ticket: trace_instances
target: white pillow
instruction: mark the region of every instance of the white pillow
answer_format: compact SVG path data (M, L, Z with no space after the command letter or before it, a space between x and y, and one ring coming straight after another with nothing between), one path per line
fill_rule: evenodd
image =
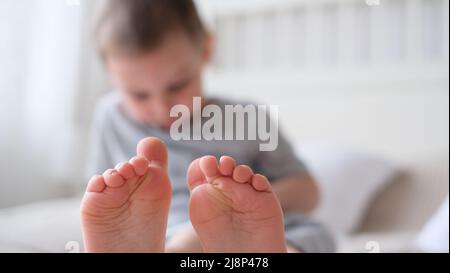
M416 248L421 251L430 252L449 252L449 198L448 195L437 212L433 216L429 222L427 223L422 231L419 235L415 243Z
M333 232L339 234L348 234L356 230L360 225L371 202L378 192L390 182L396 173L396 168L386 161L374 156L354 151L345 147L322 143L300 144L296 151L298 155L308 167L312 175L318 183L321 191L321 202L317 210L313 213L313 217L323 223Z

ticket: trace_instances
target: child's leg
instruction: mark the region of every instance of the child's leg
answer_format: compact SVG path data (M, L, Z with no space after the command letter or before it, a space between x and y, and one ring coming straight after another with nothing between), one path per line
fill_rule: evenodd
M168 213L171 197L171 185L167 173L167 152L165 146L158 138L147 138L140 142L137 149L138 157L134 158L128 162L119 165L114 169L108 170L101 176L94 176L89 183L81 207L82 228L86 251L91 252L164 252L164 247Z
M323 226L319 223L300 213L288 213L285 215L286 233L286 237L292 250L296 249L301 252L312 253L329 253L335 251L335 245L332 234Z
M201 245L197 235L194 229L190 225L176 231L169 239L166 244L166 252L177 253L199 253L204 251Z

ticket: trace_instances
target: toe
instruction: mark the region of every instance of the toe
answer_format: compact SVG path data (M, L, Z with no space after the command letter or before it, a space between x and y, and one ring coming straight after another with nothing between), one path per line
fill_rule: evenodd
M227 176L231 176L236 165L236 164L235 160L231 157L227 156L222 156L220 159L219 170L222 175Z
M252 178L252 179L251 183L254 189L258 191L270 191L270 184L268 180L265 176L259 174L255 174Z
M115 170L114 169L110 169L106 171L105 172L103 175L105 183L108 187L116 188L122 186L125 182L125 181L121 175Z
M206 178L201 169L200 166L199 161L200 163L200 158L195 160L190 164L190 165L187 172L187 182L189 190L191 191L198 186L206 182Z
M201 158L199 163L201 171L202 171L208 182L211 182L220 175L217 161L216 157L212 156L205 156Z
M253 175L253 171L252 170L249 166L245 165L238 165L234 170L233 175L233 179L238 182L241 183L245 183L249 181Z
M105 182L103 178L103 176L99 175L95 175L97 176L93 176L88 183L86 191L89 192L102 192L105 188L106 187Z
M134 168L130 163L126 162L120 164L115 168L122 177L127 180L135 176L136 175L134 169Z
M139 176L141 176L145 174L147 172L149 163L147 159L143 157L135 157L131 159L129 163L133 166L135 174Z
M140 141L137 147L137 155L146 158L149 162L158 164L163 167L167 167L168 159L168 155L167 151L166 146L163 141L157 138L153 137L149 137Z

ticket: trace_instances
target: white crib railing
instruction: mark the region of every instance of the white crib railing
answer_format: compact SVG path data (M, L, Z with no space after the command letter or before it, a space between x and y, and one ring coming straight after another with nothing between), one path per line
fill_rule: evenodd
M198 0L200 7L205 8L207 14L217 41L217 52L214 64L215 71L261 71L286 69L349 68L399 66L406 66L439 65L448 65L449 49L448 0L294 0Z

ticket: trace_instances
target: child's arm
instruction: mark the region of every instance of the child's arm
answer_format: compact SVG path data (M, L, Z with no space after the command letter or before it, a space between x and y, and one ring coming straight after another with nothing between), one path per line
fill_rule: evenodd
M319 189L316 183L313 178L307 175L300 175L289 176L273 182L273 188L279 199L280 203L282 207L285 212L291 211L304 213L306 214L312 212L317 206L319 202Z

